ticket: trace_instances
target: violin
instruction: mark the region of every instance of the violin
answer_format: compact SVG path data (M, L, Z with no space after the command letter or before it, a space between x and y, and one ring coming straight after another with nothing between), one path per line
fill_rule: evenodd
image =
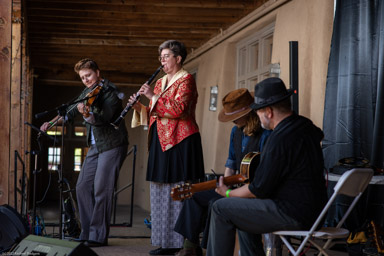
M85 97L86 101L84 105L85 105L85 108L83 109L88 110L83 113L84 118L85 117L89 117L90 116L89 111L90 108L96 99L102 88L103 88L104 80L101 81L101 82L93 86L92 90L90 92L89 91ZM59 121L63 119L63 117L61 116L57 118L56 119L56 120L49 122L49 127L46 129L49 130L56 125ZM77 103L76 105L73 105L68 111L68 112L72 110L77 107Z
M90 108L100 92L103 86L103 80L101 83L96 85L86 96L86 98L88 98L84 105L85 105L84 108L83 116L87 118L88 117L90 116L89 112Z

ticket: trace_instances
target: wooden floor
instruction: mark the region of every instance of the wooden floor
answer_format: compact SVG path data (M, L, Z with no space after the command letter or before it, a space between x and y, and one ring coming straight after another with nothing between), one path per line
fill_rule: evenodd
M111 226L110 237L108 241L109 246L93 248L91 249L97 254L103 256L121 256L125 255L140 256L149 255L149 251L158 248L151 246L150 240L150 230L144 222L144 218L149 218L149 213L138 207L134 207L132 222L132 227L120 226ZM38 214L41 213L47 226L46 225L44 236L51 237L58 239L58 224L58 215L58 207L51 205L44 208L39 209ZM117 207L115 224L130 223L130 207ZM347 252L335 251L330 255L341 256L347 256ZM306 255L315 255L315 251L311 249L306 252ZM282 256L288 256L288 251L284 247ZM239 255L235 253L234 255Z

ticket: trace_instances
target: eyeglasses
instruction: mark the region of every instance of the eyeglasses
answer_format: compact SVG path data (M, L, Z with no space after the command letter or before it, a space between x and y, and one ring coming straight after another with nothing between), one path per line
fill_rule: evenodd
M158 58L160 62L163 60L167 60L171 57L174 57L174 55L171 56L170 54L166 54L162 56L159 56Z

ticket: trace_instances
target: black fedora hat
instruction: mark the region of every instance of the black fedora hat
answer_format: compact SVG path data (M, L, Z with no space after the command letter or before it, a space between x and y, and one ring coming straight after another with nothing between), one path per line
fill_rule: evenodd
M293 89L286 89L284 82L280 78L272 77L273 78L268 78L255 85L254 102L251 106L252 109L257 110L271 105L281 101L289 97L293 94Z

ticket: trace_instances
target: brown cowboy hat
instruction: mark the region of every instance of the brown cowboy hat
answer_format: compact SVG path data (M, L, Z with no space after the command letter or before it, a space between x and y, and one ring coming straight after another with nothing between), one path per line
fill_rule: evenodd
M254 101L253 96L246 88L242 88L229 92L222 100L223 109L220 112L218 116L218 120L222 122L228 122L233 121L242 117L253 110L249 107Z

